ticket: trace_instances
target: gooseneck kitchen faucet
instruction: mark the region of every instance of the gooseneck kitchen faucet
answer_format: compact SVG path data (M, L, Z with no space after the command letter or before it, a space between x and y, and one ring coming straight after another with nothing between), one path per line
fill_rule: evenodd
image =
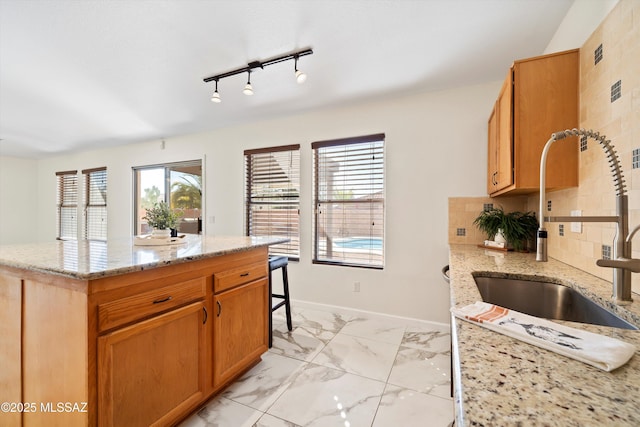
M613 268L613 285L612 298L619 304L631 303L631 272L640 272L640 259L632 259L631 240L640 229L640 224L629 234L628 229L628 202L625 183L617 154L610 142L605 136L591 130L577 129L572 129L553 133L543 149L540 162L540 172L539 229L537 235L537 246L536 261L547 262L547 232L544 226L544 222L605 222L616 223L616 234L614 238L612 259L600 259L595 262L599 266ZM554 216L544 217L546 165L546 160L550 146L557 141L572 136L585 136L596 140L603 148L607 157L612 174L616 193L616 216Z

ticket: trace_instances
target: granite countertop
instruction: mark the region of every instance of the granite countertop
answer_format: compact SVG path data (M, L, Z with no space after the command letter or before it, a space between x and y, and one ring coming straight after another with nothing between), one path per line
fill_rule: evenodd
M454 371L456 425L501 426L507 425L590 426L615 425L640 425L640 351L626 364L610 373L580 362L491 331L454 317L452 332ZM631 323L640 326L640 296L634 294L636 301L621 308L610 301L612 289L611 283L552 259L545 263L535 262L535 254L507 253L482 249L468 245L450 245L450 282L451 304L460 307L482 300L472 275L479 272L499 277L551 279L556 282L572 287ZM640 332L564 321L556 321L569 326L616 338L634 345L640 350Z
M122 274L244 251L263 246L286 242L287 238L231 236L215 236L185 235L181 244L162 246L136 246L133 238L114 239L106 242L85 240L73 241L56 241L44 243L0 246L0 267L4 266L64 276L76 279L87 280Z

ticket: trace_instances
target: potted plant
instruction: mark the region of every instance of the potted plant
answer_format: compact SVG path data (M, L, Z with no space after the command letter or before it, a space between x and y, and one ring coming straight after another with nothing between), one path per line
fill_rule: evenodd
M505 213L502 207L482 211L474 221L474 223L481 231L485 232L489 240L500 241L500 235L504 238L507 246L519 251L526 250L529 242L535 237L538 227L538 222L535 213L531 212L515 212Z
M147 210L146 214L142 219L146 220L149 226L153 227L152 235L156 237L162 238L171 237L171 230L177 228L178 222L181 214L171 209L167 203L163 202L155 202L153 207Z

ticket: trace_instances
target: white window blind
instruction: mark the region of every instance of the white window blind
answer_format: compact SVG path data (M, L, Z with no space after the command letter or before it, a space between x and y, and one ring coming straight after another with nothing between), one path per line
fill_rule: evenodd
M84 231L86 239L97 240L107 240L107 168L100 168L83 170L85 186L85 218Z
M289 238L290 242L269 246L270 255L285 255L294 260L298 260L300 243L299 228L300 164L299 145L290 145L245 151L246 190L245 207L245 213L246 235L251 236L272 236Z
M385 180L384 165L384 133L359 137L317 142L312 144L314 156L314 251L313 262L317 263L376 268L384 268L384 184Z
M71 239L77 239L77 233L78 223L77 219L78 201L78 182L77 171L56 172L57 180L57 238L62 240Z

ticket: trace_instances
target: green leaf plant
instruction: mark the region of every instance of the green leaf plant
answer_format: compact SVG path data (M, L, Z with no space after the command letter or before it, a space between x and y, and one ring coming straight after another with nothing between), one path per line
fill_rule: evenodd
M142 219L146 220L149 226L159 230L168 229L174 229L178 226L179 219L182 215L181 212L177 212L171 209L167 203L163 202L154 203L153 207L147 210L145 215Z
M521 251L527 249L527 242L535 237L538 227L537 215L533 212L519 212L517 211L505 213L502 207L482 211L474 221L474 224L478 229L486 234L489 240L493 240L496 234L501 231L508 245L512 246L516 251Z

